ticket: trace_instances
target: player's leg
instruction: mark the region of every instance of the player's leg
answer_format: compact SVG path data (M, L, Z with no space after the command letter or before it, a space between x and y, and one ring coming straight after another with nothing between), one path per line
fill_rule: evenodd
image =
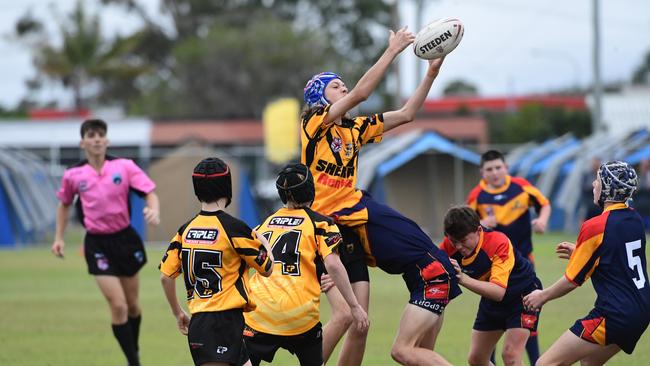
M331 309L331 316L329 320L323 328L323 340L322 344L323 352L323 358L324 362L327 362L339 341L343 336L353 321L349 307L340 292L336 287L331 287L326 293L327 298Z
M492 363L490 359L497 343L503 334L503 330L492 330L488 331L476 330L472 330L470 349L468 357L468 364L474 366L484 366L489 365Z
M139 303L139 277L137 273L133 276L129 277L119 277L125 296L127 304L127 313L128 323L131 328L135 344L136 350L137 352L139 349L139 333L142 316L141 315L141 309Z
M505 366L523 366L523 355L527 341L531 332L524 328L510 328L505 333L505 339L503 344L502 357Z
M139 365L139 363L132 330L128 322L128 307L125 294L119 278L115 276L97 275L95 279L98 286L108 303L111 314L111 320L113 333L117 340L131 366Z
M359 331L356 327L352 326L348 328L348 329L339 358L338 365L345 366L354 366L361 365L365 350L368 331ZM359 281L351 284L354 293L359 303L367 313L369 308L369 294L370 286L368 281Z
M398 333L393 345L391 353L392 358L398 363L404 365L452 365L440 355L428 347L432 345L430 340L423 340L424 335L433 336L435 329L440 329L442 320L441 316L429 310L408 303L401 317ZM424 348L420 346L425 344L428 348Z
M590 360L588 356L595 355L593 360L599 360L609 355L609 359L619 350L618 346L612 345L604 347L598 344L581 339L569 330L562 334L544 354L543 353L535 366L571 365L583 359Z
M608 361L621 350L620 347L615 344L611 344L604 347L600 347L599 350L592 353L586 357L581 360L581 366L597 366L604 365Z
M428 349L435 350L435 346L437 339L437 337L441 329L444 322L444 313L439 315L440 317L440 321L437 321L435 325L428 334L423 334L423 335L418 343L419 347Z

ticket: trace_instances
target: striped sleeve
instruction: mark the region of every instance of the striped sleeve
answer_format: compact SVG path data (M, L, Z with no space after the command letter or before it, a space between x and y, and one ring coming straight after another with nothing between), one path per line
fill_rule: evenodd
M469 194L467 198L466 204L472 209L478 212L478 197L481 191L481 189L480 185L477 185Z
M327 107L317 109L303 119L302 124L303 131L309 140L313 139L318 136L323 126L323 121L325 117L329 111L330 105L325 106Z
M383 136L384 129L383 114L374 114L376 115L369 116L359 117L355 119L355 128L359 130L359 136L362 144L373 143L377 143L381 141Z
M545 197L541 191L530 183L526 179L518 177L512 177L512 181L521 186L524 191L528 194L529 198L529 206L534 206L537 211L550 203L547 197Z
M583 284L592 274L598 265L600 257L600 248L603 241L605 227L609 213L604 213L585 222L582 226L577 240L576 247L571 256L565 272L565 277L571 282L578 286Z
M174 237L172 238L168 247L160 262L159 267L160 271L164 274L169 277L174 278L178 277L182 272L182 243L181 245L182 239L181 234L176 233Z
M500 233L494 232L490 239L487 239L482 248L486 252L492 263L489 281L498 285L504 288L507 288L509 277L514 267L515 261L514 249L509 239L504 235Z

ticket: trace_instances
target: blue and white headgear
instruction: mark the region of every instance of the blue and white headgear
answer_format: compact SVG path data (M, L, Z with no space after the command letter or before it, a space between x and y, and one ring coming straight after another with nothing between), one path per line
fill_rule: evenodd
M598 178L600 179L602 187L600 196L598 200L599 205L602 206L606 202L625 202L631 197L638 187L638 177L633 167L626 163L621 161L611 161L601 165L598 171Z
M337 74L330 72L323 72L313 76L307 83L304 89L304 101L309 107L320 106L325 106L331 103L325 98L325 89L330 82L335 79L342 79Z

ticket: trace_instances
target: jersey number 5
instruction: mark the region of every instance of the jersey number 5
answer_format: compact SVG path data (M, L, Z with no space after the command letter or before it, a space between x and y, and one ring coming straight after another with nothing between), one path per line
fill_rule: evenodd
M222 252L217 250L193 249L182 249L182 269L186 286L186 289L194 289L188 291L187 296L188 301L194 297L194 293L201 298L208 298L221 291L221 277L216 268L222 268Z
M637 241L627 242L626 244L626 248L628 264L628 267L634 271L635 269L639 278L633 278L634 283L638 289L642 289L645 285L646 281L643 271L642 263L641 259L638 255L634 256L633 251L641 248L641 240L635 240Z
M298 251L301 235L301 230L290 230L292 231L283 232L275 241L272 245L272 251L274 259L274 263L282 263L282 275L300 276L300 252ZM273 232L269 231L262 234L270 243Z

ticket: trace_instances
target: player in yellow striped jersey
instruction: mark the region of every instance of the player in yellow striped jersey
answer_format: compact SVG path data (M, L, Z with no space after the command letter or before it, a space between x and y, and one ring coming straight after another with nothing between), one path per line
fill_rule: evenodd
M256 230L269 241L274 259L274 272L268 279L256 273L252 275L250 282L251 295L257 304L255 311L245 313L246 329L244 334L252 365L257 366L262 360L272 362L276 351L282 347L296 355L302 366L323 364L322 330L320 320L320 296L321 290L316 262L322 261L330 276L349 306L357 328L364 332L369 325L366 313L355 297L344 266L335 251L342 240L340 232L332 219L319 214L309 208L315 195L313 178L308 168L301 164L290 164L281 171L276 182L278 192L285 206L267 218Z
M246 224L223 211L229 204L232 196L230 168L218 158L208 158L200 162L195 168L192 176L195 193L201 204L201 212L180 228L173 238L160 264L161 280L165 294L181 332L187 336L191 354L196 365L239 365L248 360L243 341L244 321L243 312L256 308L248 289L247 265L252 267L263 276L269 276L273 269L273 256L267 248L267 240L249 228ZM185 283L189 311L192 315L191 320L181 307L176 296L175 279L182 274Z

